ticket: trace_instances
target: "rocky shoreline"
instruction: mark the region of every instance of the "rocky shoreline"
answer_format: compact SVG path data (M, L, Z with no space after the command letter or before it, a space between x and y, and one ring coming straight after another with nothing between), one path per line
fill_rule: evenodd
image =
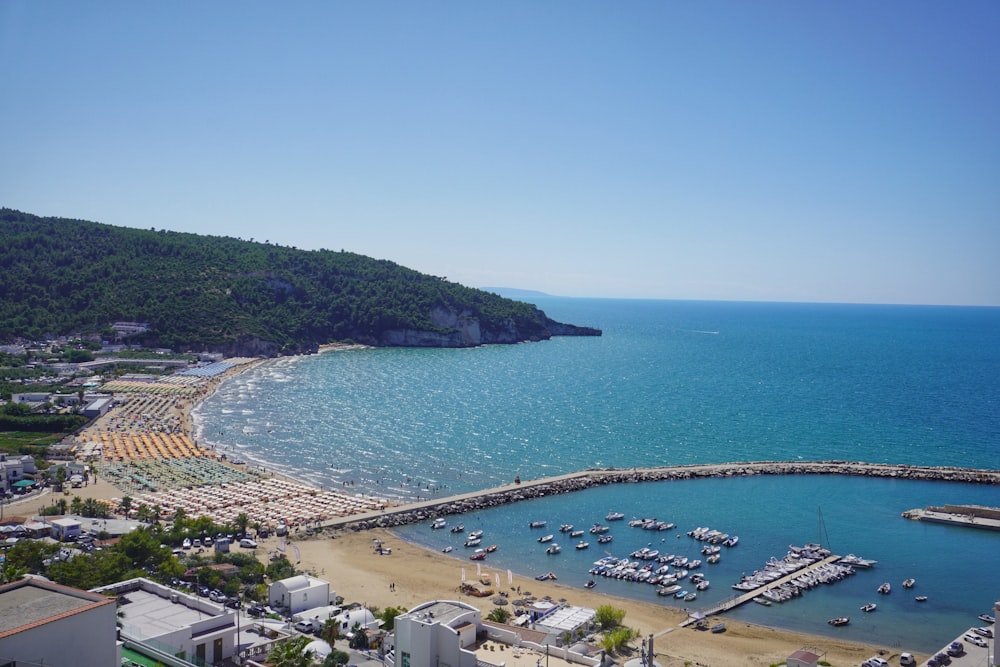
M393 507L380 512L339 518L323 522L322 526L358 530L395 527L424 521L441 516L465 513L497 506L559 494L575 492L609 484L634 483L709 478L741 477L757 475L846 475L909 480L953 482L998 485L1000 481L1000 471L983 469L882 464L833 460L810 462L752 462L621 469L591 469L559 476L521 482L481 491Z

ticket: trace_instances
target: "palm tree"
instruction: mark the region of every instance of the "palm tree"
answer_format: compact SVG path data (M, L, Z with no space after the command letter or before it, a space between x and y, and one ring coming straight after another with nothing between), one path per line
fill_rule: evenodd
M245 513L241 511L234 520L233 524L236 529L238 535L242 535L246 533L250 520L249 516Z
M83 502L80 496L74 496L70 504L70 509L72 514L76 515L80 515L82 510Z
M132 498L126 495L121 500L120 504L120 508L124 515L126 519L129 517L130 510L132 509Z
M487 616L487 620L499 623L505 623L511 618L511 612L503 607L494 607Z

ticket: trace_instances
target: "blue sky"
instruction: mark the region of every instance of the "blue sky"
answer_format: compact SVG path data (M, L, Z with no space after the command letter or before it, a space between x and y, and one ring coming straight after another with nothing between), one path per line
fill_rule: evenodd
M363 2L229 3L6 1L0 4L0 205L38 214L79 218L117 225L231 236L298 247L352 250L472 286L518 287L567 296L1000 305L1000 4L992 0L847 2Z

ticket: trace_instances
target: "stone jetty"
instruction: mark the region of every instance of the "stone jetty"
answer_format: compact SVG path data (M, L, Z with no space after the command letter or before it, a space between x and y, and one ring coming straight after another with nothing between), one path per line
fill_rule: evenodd
M743 477L757 475L845 475L894 479L969 483L1000 485L1000 470L882 464L831 460L810 462L800 461L780 461L701 464L663 467L590 469L562 475L525 481L518 480L513 483L489 489L392 507L383 510L332 519L320 523L317 527L364 529L379 527L386 528L420 522L449 515L460 514L516 502L584 490L602 485L709 478Z

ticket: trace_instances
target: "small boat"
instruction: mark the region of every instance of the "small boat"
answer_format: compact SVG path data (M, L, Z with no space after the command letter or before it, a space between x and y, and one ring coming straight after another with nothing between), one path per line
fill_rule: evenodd
M757 603L763 606L771 606L773 602L761 596L753 597L753 602Z
M987 613L983 613L978 616L979 619L983 621L991 624L995 623L995 617Z
M707 590L710 586L709 580L702 579L696 583L696 589L700 591Z
M594 524L590 529L591 534L602 534L610 531L610 527L599 524Z
M737 545L739 541L739 536L733 535L727 539L722 542L723 546L729 547L733 547Z
M677 599L682 599L686 597L686 596L690 594L690 592L684 589L683 589L674 593L674 597Z
M585 588L591 589L595 587L596 585L596 581L592 579L590 579L584 584Z
M465 541L464 544L465 547L475 547L481 544L481 538L473 538Z
M562 524L559 529L563 533L572 531L573 529L573 525L571 524Z
M576 550L581 550L589 548L590 545L589 542L583 541L581 541L575 545Z
M449 553L453 551L453 547L451 546L447 546L442 549L443 554L444 553Z
M907 578L902 582L902 586L905 588L912 588L915 584L915 579L913 578Z
M598 543L603 544L609 543L613 540L613 536L609 534L605 535L603 535L598 538Z
M486 559L487 554L484 549L477 549L473 554L469 556L470 560L475 560L477 561Z
M431 525L431 529L441 529L447 526L447 521L443 518L436 518Z
M541 543L544 543L549 542L553 540L554 536L553 534L547 534L547 535L540 537L537 541Z
M529 523L529 528L542 528L546 526L547 525L547 521L533 521Z
M469 533L469 538L473 539L477 539L482 537L483 533L483 530L476 530Z
M450 532L455 533L460 533L464 532L464 525L462 524L458 524L450 529Z
M657 594L661 596L669 596L674 594L681 590L682 586L675 584L672 585L661 587L657 589Z
M684 601L689 601L687 602L693 601L698 598L697 597L697 593L695 592L691 592L686 595L683 598Z
M887 581L878 587L877 591L879 594L888 595L891 591L891 586Z
M585 531L581 530L572 530L569 534L570 538L575 538L583 535Z
M710 631L717 634L721 633L726 631L726 627L724 623L720 623L713 626Z
M626 517L624 513L611 511L606 515L605 519L608 521L613 521L622 520Z
M838 627L844 626L848 625L850 621L850 617L839 617L828 620L828 623L833 626Z
M918 602L924 602L928 599L926 595L922 595L920 596L916 596L915 599Z
M498 547L496 544L489 545L491 546L486 547L486 552L488 553L492 553L496 551Z
M715 564L719 562L721 558L720 554L713 554L707 558L706 561L710 564Z
M556 580L557 576L552 572L547 573L535 576L535 579L539 581Z
M877 607L876 603L868 603L860 607L861 611L866 612L871 612L875 611Z
M555 555L561 553L561 547L557 544L553 543L553 544L546 548L546 553L550 555Z

